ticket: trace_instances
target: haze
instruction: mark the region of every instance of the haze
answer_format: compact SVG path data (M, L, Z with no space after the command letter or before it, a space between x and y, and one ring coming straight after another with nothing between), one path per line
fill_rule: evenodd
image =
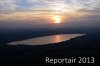
M59 27L68 28L100 28L100 6L99 8L100 4L100 0L0 0L0 29L3 28L61 28ZM60 22L59 24L54 24L57 23Z

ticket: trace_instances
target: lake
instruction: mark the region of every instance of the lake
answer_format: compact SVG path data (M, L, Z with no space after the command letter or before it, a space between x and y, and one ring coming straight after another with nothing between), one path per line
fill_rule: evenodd
M14 41L6 44L11 45L40 45L49 44L58 43L64 41L70 40L70 39L74 38L85 35L86 34L61 34L57 35L53 35L41 37L33 38L19 41Z

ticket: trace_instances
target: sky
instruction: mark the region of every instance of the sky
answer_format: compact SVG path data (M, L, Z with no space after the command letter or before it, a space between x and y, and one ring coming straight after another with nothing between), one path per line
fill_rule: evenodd
M62 23L60 24L61 26L76 27L90 27L99 28L100 26L99 27L100 21L99 23L100 19L100 0L0 0L0 28L20 28L29 27L33 28L39 26L43 27L44 25L51 27L55 25L53 22L54 20L56 21L61 19Z

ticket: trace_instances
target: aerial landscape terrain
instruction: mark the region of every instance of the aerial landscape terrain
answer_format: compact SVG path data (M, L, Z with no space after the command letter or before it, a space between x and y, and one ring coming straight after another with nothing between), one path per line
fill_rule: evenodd
M94 64L99 64L100 62L100 0L0 0L0 62L0 66L2 66L1 64L5 64L9 65L10 64L14 66L16 65L20 65L23 66L32 64L33 66L52 65L60 66L64 65L65 66L68 64Z
M6 32L5 30L5 34L0 34L0 40L3 40L1 41L0 42L0 63L4 63L19 64L30 64L30 63L34 65L39 65L44 64L45 66L45 57L58 58L62 58L67 57L71 58L72 57L78 58L79 57L95 57L95 63L99 63L100 59L100 52L99 54L100 47L99 49L100 45L100 33L88 33L85 35L80 37L74 38L70 40L58 43L43 45L34 45L36 46L28 45L7 45L7 43L12 41L24 39L28 38L32 38L40 36L51 35L54 35L55 33L53 34L53 30L51 34L50 32L52 31L48 31L48 33L43 32L41 35L40 32L37 31L37 32L32 31L30 35L30 30L29 33L26 31L18 32L18 31L14 33L6 33ZM19 35L20 37L20 38L18 37ZM24 34L21 34L22 33Z

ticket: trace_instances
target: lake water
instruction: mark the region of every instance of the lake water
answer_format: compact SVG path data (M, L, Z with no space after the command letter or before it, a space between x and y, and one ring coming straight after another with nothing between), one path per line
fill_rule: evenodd
M41 37L33 38L19 41L16 41L8 43L10 45L38 45L51 44L49 43L53 44L51 43L56 43L69 40L73 38L74 38L85 35L86 34L61 34L59 35L54 35Z

